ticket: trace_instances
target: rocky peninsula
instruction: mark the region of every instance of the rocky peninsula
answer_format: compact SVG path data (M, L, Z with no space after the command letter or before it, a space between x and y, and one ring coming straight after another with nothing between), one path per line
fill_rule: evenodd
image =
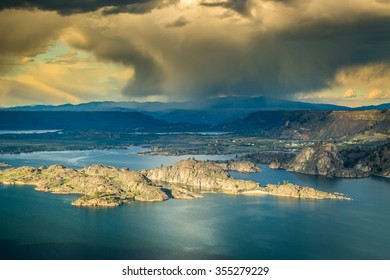
M115 167L100 165L93 165L79 169L67 168L61 165L53 165L49 167L23 167L0 170L0 182L4 184L20 184L35 185L37 191L50 192L60 194L68 194L73 193L83 195L71 204L77 206L98 206L111 207L129 203L133 201L143 201L150 202L167 200L171 198L176 199L192 199L202 197L206 192L233 194L256 195L260 194L281 196L297 198L324 199L347 199L343 195L323 192L307 187L300 187L289 184L277 186L273 185L261 186L256 182L244 180L237 180L231 177L224 167L210 161L184 160L167 167L162 167L149 170L133 171L125 168L119 169Z

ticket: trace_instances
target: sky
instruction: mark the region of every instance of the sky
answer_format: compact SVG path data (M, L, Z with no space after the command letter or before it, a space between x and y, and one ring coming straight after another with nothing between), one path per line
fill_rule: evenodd
M184 101L227 96L267 96L316 103L329 103L351 106L390 103L390 0L143 0L23 0L1 0L0 8L0 106L4 107L21 105L79 103L108 100L119 101Z

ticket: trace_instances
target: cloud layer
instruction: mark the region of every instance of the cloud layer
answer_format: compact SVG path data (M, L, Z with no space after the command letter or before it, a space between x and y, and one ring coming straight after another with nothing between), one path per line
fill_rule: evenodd
M21 78L34 63L42 69L49 69L50 64L66 67L77 65L98 67L101 75L108 75L108 69L128 73L126 79L117 83L124 99L136 99L185 100L230 95L268 95L291 99L312 96L314 101L321 95L325 99L338 97L342 103L345 97L363 100L387 100L390 87L390 3L386 1L360 0L343 2L320 0L263 0L259 1L245 0L165 1L161 0L101 1L11 1L3 1L0 6L0 35L3 39L0 49L0 75L25 85ZM58 55L41 62L36 56L49 55L48 49L59 40L70 48ZM79 89L67 87L66 93L80 100L85 100ZM89 59L72 55L80 51L91 55ZM111 99L109 90L105 87L107 99Z
M178 0L76 0L59 0L55 1L45 0L3 0L0 4L0 9L37 9L47 11L55 11L63 15L68 15L76 13L82 13L96 11L100 9L104 9L103 12L108 14L115 13L119 13L123 12L140 14L149 12L155 8L159 8L173 4L178 2Z

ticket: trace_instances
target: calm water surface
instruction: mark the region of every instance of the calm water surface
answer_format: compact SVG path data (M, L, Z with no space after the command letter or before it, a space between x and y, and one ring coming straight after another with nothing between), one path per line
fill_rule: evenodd
M69 205L78 195L57 195L39 192L28 186L0 186L0 258L5 259L390 259L390 180L378 177L362 179L334 179L291 173L281 170L273 170L261 165L264 172L252 174L232 173L235 178L253 180L265 184L286 180L304 186L311 186L322 190L347 194L354 201L321 201L286 199L274 197L251 197L208 194L205 198L190 201L180 200L152 203L135 202L129 205L110 209L77 208ZM97 151L46 152L16 155L0 155L0 162L6 162L14 166L27 165L37 166L61 163L67 166L79 167L94 163L99 163L135 169L143 169L166 165L189 157L142 157L135 154L139 148L133 148L129 150ZM199 159L226 159L230 156L198 156Z

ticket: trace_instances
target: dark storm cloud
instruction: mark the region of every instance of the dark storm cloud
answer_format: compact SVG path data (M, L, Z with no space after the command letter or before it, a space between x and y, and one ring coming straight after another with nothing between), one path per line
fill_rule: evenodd
M251 5L252 5L252 0L236 0L216 1L209 1L205 0L200 2L200 5L208 7L221 7L234 10L235 11L241 14L245 15L249 14Z
M102 61L110 61L122 64L128 66L132 66L135 70L135 74L128 82L123 91L124 93L131 92L131 95L137 97L143 97L156 94L161 83L162 70L151 54L148 53L141 48L136 46L132 42L118 36L103 36L97 29L87 29L82 31L85 37L82 43L76 42L69 42L72 46L89 52L93 52L98 59Z
M271 2L285 4L291 4L297 0L257 0L259 1L253 0L232 0L216 1L204 0L200 2L200 5L207 7L222 7L228 9L230 9L244 16L248 16L251 15L251 8L262 2Z
M189 22L184 16L183 16L181 16L172 22L168 23L165 27L169 28L173 28L182 27L190 23Z
M63 18L55 13L48 14L44 12L31 13L24 11L13 12L9 10L1 12L0 19L0 36L1 40L0 47L0 74L9 72L13 70L15 66L30 62L33 60L31 57L45 52L48 45L54 43L57 36L69 23L67 18Z
M285 94L303 91L312 91L327 87L334 77L336 72L342 68L362 65L370 63L390 63L390 36L390 18L367 18L358 22L344 23L314 23L304 28L300 27L282 32L275 37L273 37L272 46L268 51L272 58L263 65L270 69L279 79L271 79L273 82L270 87L280 94ZM262 47L261 38L254 40L253 44Z
M125 12L128 13L146 13L157 7L161 7L177 1L177 0L168 1L158 0L80 0L61 0L57 1L43 0L29 0L25 1L17 0L4 0L0 2L0 9L30 9L34 8L42 10L55 11L63 15L95 11L102 8L106 8L103 12L108 14Z
M84 32L92 43L85 50L93 52L100 59L113 61L134 67L135 73L123 90L124 95L139 97L165 95L169 98L181 97L187 99L212 97L224 95L270 95L284 97L300 92L309 92L327 88L334 80L336 73L342 68L380 62L390 62L390 18L375 18L367 16L358 21L340 22L313 22L284 29L277 32L255 32L247 39L245 44L237 44L229 38L215 30L213 36L208 36L209 32L194 33L190 38L186 30L175 37L168 37L158 28L147 40L148 50L137 47L132 40L107 37L88 31ZM178 45L180 34L187 38ZM167 82L170 86L169 90L164 90Z

